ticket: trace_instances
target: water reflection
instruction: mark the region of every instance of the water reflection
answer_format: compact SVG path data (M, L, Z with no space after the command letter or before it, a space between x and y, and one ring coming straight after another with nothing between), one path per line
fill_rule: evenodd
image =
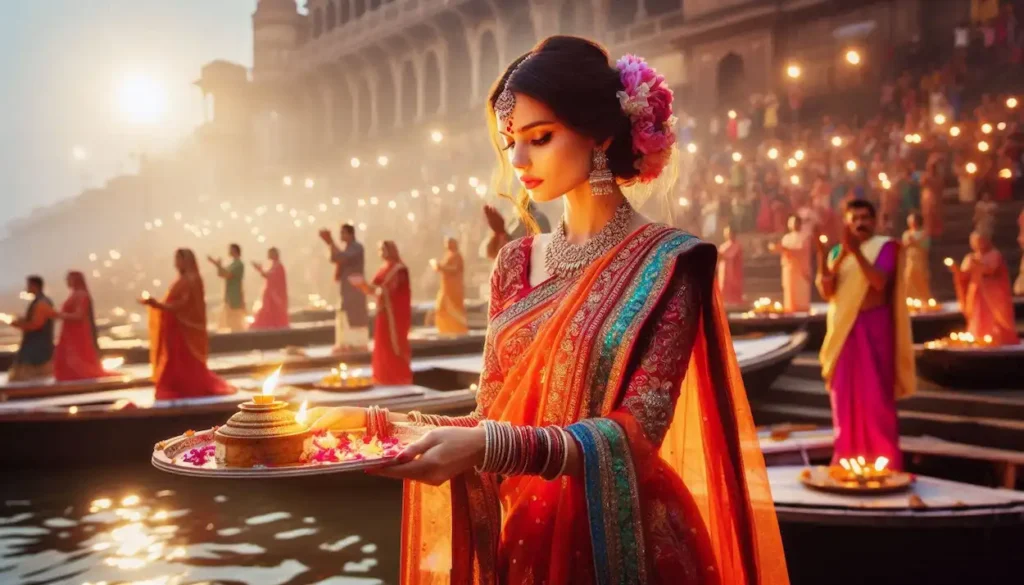
M401 501L399 484L361 476L254 482L206 481L169 476L141 466L131 469L93 471L69 481L70 472L27 472L0 487L0 583L83 585L235 583L251 585L358 584L397 581L397 547Z

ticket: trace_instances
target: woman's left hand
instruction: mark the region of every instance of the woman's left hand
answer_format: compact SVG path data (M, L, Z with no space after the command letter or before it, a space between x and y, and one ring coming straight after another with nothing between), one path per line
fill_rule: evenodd
M479 465L483 462L485 446L485 436L483 427L466 428L462 427L441 427L432 430L418 440L408 446L398 456L393 464L369 471L374 474L401 479L408 479L436 486Z

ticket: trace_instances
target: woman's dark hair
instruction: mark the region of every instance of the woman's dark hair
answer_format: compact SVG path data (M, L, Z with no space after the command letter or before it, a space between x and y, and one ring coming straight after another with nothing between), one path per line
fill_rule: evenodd
M569 36L552 36L542 41L529 52L512 62L491 88L487 105L487 118L502 169L507 171L508 165L497 142L494 106L501 93L506 88L512 92L527 95L547 105L561 122L576 132L600 143L612 139L606 151L609 169L620 181L629 182L640 175L634 163L641 157L633 151L631 121L622 109L616 93L624 90L619 73L604 49L595 43L584 38ZM539 229L527 210L528 195L524 190L514 199L518 214L535 234Z
M570 36L552 36L539 43L531 52L514 61L492 87L489 100L489 113L492 118L494 105L506 85L510 91L527 95L547 105L561 122L575 131L600 143L612 138L607 152L609 169L618 178L627 182L640 174L633 164L641 157L633 151L630 119L623 111L616 93L624 89L618 71L603 48L593 42L583 38Z

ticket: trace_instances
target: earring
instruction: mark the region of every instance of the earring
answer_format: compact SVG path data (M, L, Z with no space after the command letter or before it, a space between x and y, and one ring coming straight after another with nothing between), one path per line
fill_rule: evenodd
M589 182L594 196L606 196L612 194L614 190L615 183L613 174L608 168L608 161L606 153L603 150L595 148L592 158L592 170L589 176Z

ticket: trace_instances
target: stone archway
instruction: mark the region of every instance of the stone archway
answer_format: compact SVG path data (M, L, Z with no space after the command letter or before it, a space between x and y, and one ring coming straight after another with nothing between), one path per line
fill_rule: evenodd
M744 59L736 53L730 52L721 58L717 66L716 77L716 98L718 106L734 106L743 103L747 97Z
M479 44L479 56L478 93L485 101L489 96L488 94L497 77L501 74L501 66L497 41L493 31L487 30L480 35Z
M442 85L442 71L440 61L436 51L427 51L425 58L423 76L423 112L424 116L429 117L435 115L440 111L442 103L441 87Z

